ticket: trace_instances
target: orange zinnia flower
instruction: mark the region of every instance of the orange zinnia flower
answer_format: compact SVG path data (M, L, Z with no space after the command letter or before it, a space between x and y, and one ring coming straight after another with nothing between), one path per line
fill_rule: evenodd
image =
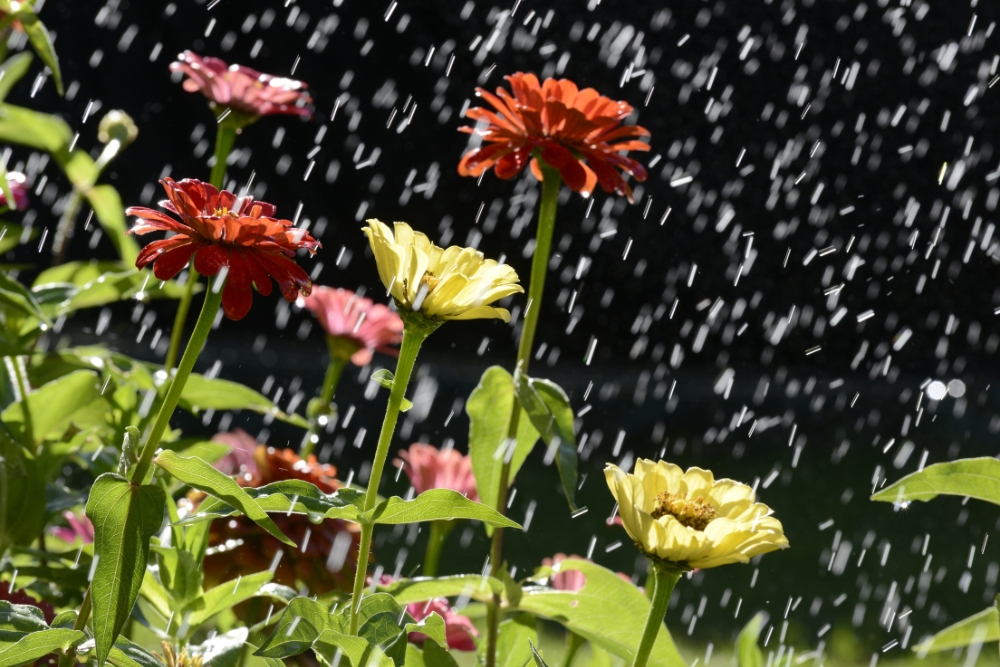
M476 107L465 112L468 118L489 124L484 130L462 126L461 131L481 136L485 144L466 153L458 166L459 175L477 177L492 167L499 179L510 179L522 170L530 160L531 171L540 181L543 177L537 161L540 156L547 164L559 171L563 181L573 190L589 195L597 182L605 191L626 195L632 202L632 191L618 170L633 176L639 181L646 180L646 170L640 163L618 153L630 150L649 151L649 145L637 139L650 136L649 131L639 126L619 126L634 110L630 104L605 98L591 88L580 90L571 80L547 78L541 85L534 74L517 73L507 77L514 96L501 86L494 95L479 87L476 92L491 104L497 111Z
M215 276L225 267L227 277L222 302L226 316L237 321L247 314L252 303L252 285L265 297L272 292L271 277L276 280L286 301L294 302L299 295L308 296L313 286L309 276L293 259L296 250L304 248L313 253L321 246L306 230L293 227L291 221L274 218L275 206L246 197L241 197L198 180L186 179L179 182L167 178L161 181L169 199L160 203L166 210L179 216L180 220L145 207L130 207L125 213L142 219L128 233L143 234L155 231L175 232L172 237L151 242L141 251L136 261L138 269L154 262L153 273L161 280L169 280L181 272L194 254L194 268L201 274Z

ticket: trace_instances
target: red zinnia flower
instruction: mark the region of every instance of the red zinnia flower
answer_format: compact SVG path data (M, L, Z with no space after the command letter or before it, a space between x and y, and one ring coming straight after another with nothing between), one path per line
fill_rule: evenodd
M516 175L530 162L532 173L542 181L542 173L537 161L538 156L560 172L562 179L572 190L589 195L597 182L605 191L626 195L632 202L632 191L616 168L644 182L647 171L640 163L618 153L630 150L648 151L650 146L637 138L650 136L649 130L638 126L619 126L634 110L628 103L601 96L592 87L581 90L571 80L547 78L541 85L534 74L516 73L505 78L510 82L513 95L500 86L494 94L477 87L477 93L491 104L497 111L476 107L466 111L467 118L487 123L486 129L462 127L461 131L481 136L485 144L466 153L458 167L459 175L478 177L491 167L499 178L506 180Z
M300 81L268 75L240 65L228 65L222 60L211 57L202 57L190 51L184 51L170 67L171 71L183 71L188 78L183 83L184 89L189 92L201 91L214 107L228 108L244 117L249 123L263 115L284 114L299 115L309 120L313 113L308 106L313 99L304 91L308 86Z
M418 494L428 490L442 488L454 490L477 502L479 499L476 488L475 478L472 471L470 458L452 449L442 451L430 445L415 442L408 450L399 450L399 459L394 460L396 465L405 465L405 470L414 489Z
M179 182L167 178L161 181L170 199L159 204L166 210L179 216L179 220L147 207L130 207L125 213L142 219L128 233L143 234L155 231L176 232L173 236L150 243L141 251L136 261L138 269L154 262L154 275L161 280L168 280L179 274L194 254L194 268L201 274L215 276L226 266L227 276L222 303L227 318L238 320L247 314L252 303L252 285L265 297L271 293L271 277L276 280L286 301L294 301L300 295L309 295L312 285L309 275L292 259L296 250L304 248L313 253L321 246L306 230L292 227L291 221L274 218L275 206L246 197L241 197L198 180L186 179Z
M373 350L390 353L396 352L388 346L399 344L402 339L403 323L399 315L382 304L375 304L372 300L360 296L349 290L319 286L315 286L311 294L300 302L303 307L308 308L319 321L329 337L344 340L348 351L355 350L349 357L354 365L363 366L371 362Z

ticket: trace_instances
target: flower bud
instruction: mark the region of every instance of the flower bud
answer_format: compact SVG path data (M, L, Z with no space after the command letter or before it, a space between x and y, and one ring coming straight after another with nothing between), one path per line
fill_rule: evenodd
M138 129L131 117L122 110L111 110L103 117L99 124L98 139L106 145L115 139L124 146L131 144L136 138L138 134Z

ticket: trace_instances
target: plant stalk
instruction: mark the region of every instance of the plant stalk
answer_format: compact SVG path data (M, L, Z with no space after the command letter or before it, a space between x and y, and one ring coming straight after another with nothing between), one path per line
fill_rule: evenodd
M559 191L562 183L558 170L552 168L539 158L543 175L542 190L535 247L532 262L527 304L525 309L515 369L527 374L531 358L542 302L555 225ZM486 667L495 667L500 611L500 595L495 595L487 610L487 642ZM503 528L497 526L493 533L490 555L491 575L496 577L502 565ZM501 473L497 512L506 514L510 469L509 457L505 457ZM506 442L515 442L521 413L521 407L515 398L510 417Z
M85 592L81 606L73 627L74 630L81 631L85 628L90 616L92 606L91 601L91 589L89 585ZM59 658L59 667L72 667L76 662L76 657L74 649L70 648Z
M655 579L654 588L650 609L639 645L631 665L635 667L645 667L656 640L659 631L662 626L672 592L681 574L681 570L659 562L653 561L652 570Z
M300 455L303 459L312 454L319 439L319 432L321 428L319 417L330 414L330 408L335 392L344 369L349 360L349 356L346 358L333 352L334 347L331 343L331 358L326 373L320 397L322 411L319 415L310 418L310 426L306 434Z
M429 577L436 577L438 574L438 566L443 546L455 525L455 521L444 521L440 520L430 522L430 531L428 543L426 549L423 567L423 575Z
M438 323L426 320L418 314L401 313L404 319L404 331L397 366L375 455L362 511L369 512L375 505L380 481L404 396L420 347L429 334L438 327ZM365 580L370 552L371 535L373 527L370 523L362 522L362 535L351 605L350 635L358 635L358 613Z
M159 442L179 401L187 380L203 348L222 301L223 286L219 280L211 280L206 291L202 308L178 368L173 377L167 393L154 421L138 462L134 470L131 481L135 485L142 484L150 466Z

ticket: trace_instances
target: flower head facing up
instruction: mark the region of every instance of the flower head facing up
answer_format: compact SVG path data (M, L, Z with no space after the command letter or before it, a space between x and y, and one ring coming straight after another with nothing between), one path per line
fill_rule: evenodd
M311 294L298 301L300 305L310 310L319 321L328 337L345 345L331 345L331 350L345 350L344 354L355 349L350 355L351 362L358 366L366 366L372 359L373 350L388 353L396 352L390 346L397 345L402 341L403 324L402 319L385 305L378 304L349 290L315 285Z
M369 239L376 261L380 277L401 311L420 312L424 317L436 321L496 318L509 322L510 316L506 309L490 306L497 300L522 291L514 268L486 258L476 249L454 246L444 249L434 245L424 233L416 232L406 223L396 222L393 230L379 220L370 220L363 230Z
M415 491L419 494L431 489L441 488L454 490L477 502L479 501L470 458L452 449L442 451L428 444L414 443L406 450L400 450L396 465L402 465Z
M142 234L157 231L175 232L173 236L152 242L143 248L135 263L139 269L153 262L155 277L167 281L178 274L194 255L194 267L201 275L214 276L225 270L227 276L222 301L226 316L237 321L247 314L252 303L252 286L264 297L272 292L271 278L276 280L285 299L291 302L310 293L312 284L308 275L293 259L297 250L306 248L312 254L321 244L304 230L293 227L291 221L272 217L276 210L273 205L233 194L198 180L186 179L179 182L167 178L161 181L169 199L160 205L179 219L145 207L130 207L125 213L141 218L129 233Z
M444 619L446 638L448 648L460 651L476 651L474 637L478 637L479 632L469 618L454 611L446 598L437 598L424 602L418 602L407 605L407 611L418 623L434 613L438 613ZM410 642L421 646L428 639L423 633L412 632L407 636Z
M184 51L170 67L171 71L184 73L187 77L182 85L187 92L201 92L210 102L216 112L221 113L227 108L239 115L241 124L252 122L262 116L275 114L296 115L309 119L313 116L309 106L313 99L304 91L308 86L300 81L268 75L240 65L229 65L217 58L200 56L190 51Z
M6 174L8 185L14 200L13 205L8 202L7 198L1 190L0 193L0 206L11 208L15 210L24 210L28 208L29 204L29 199L26 181L26 177L23 173L11 171Z
M711 472L695 467L685 471L673 464L640 459L636 463L634 473L628 474L612 464L604 469L608 486L618 503L623 526L639 548L647 556L685 568L708 568L736 562L747 563L753 556L788 547L780 521L771 516L771 510L764 504L755 502L753 489L745 485L728 479L715 480Z
M499 87L494 95L481 88L476 90L495 110L476 107L468 110L465 117L486 124L486 128L462 127L461 131L479 135L485 143L463 155L458 170L461 175L478 177L492 167L497 177L505 180L513 177L529 164L534 175L542 181L539 157L559 172L563 180L572 190L590 195L597 183L608 193L614 192L632 199L632 191L621 174L626 173L641 181L646 179L646 169L637 161L618 153L630 150L648 151L650 145L638 139L651 136L647 129L637 126L620 125L634 110L628 103L603 97L591 88L580 90L571 80L547 78L541 85L534 74L517 73L506 77L512 91Z

